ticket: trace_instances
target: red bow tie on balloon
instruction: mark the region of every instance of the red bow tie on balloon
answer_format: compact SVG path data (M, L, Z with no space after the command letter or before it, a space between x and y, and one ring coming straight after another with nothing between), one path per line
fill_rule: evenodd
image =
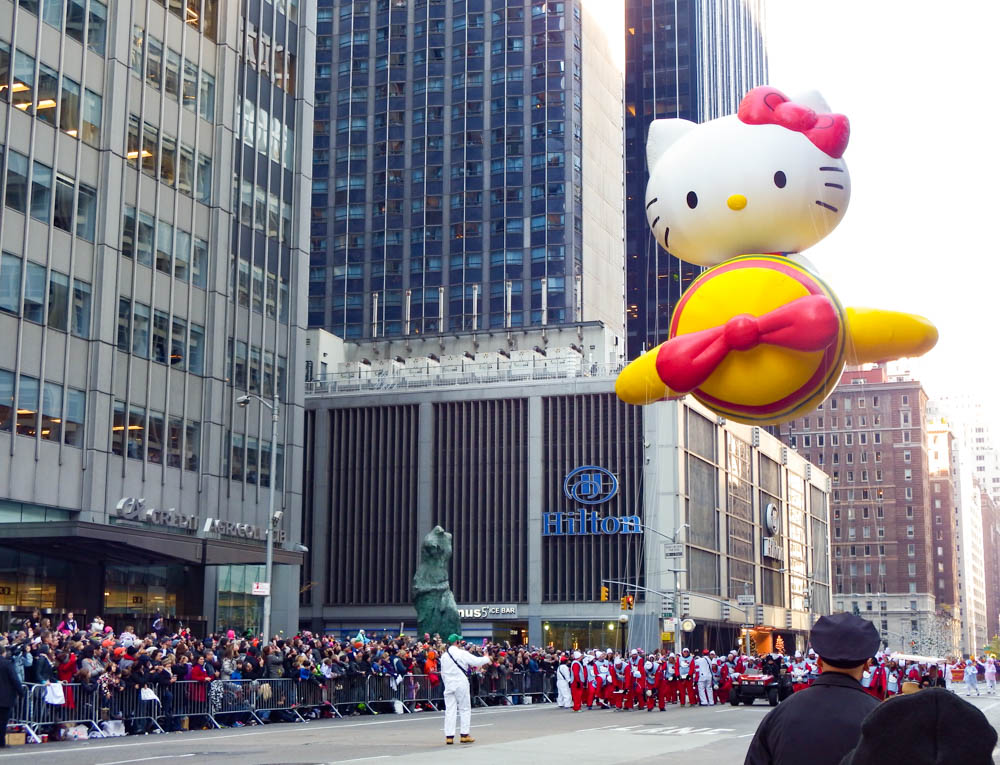
M818 114L808 107L791 102L782 92L770 87L762 86L750 90L740 104L737 115L742 122L753 125L764 124L774 124L790 130L803 133L815 146L833 158L841 158L848 145L850 130L848 117L840 114L824 113Z
M830 299L822 295L812 295L797 299L783 306L758 317L744 313L729 319L724 325L678 336L661 345L656 360L656 369L662 381L673 391L679 394L689 393L706 381L731 351L749 351L762 343L802 351L821 351L836 340L840 326L838 315Z

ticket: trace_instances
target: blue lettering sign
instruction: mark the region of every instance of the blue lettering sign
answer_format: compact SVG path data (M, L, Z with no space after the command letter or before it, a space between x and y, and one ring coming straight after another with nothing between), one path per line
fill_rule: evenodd
M568 473L564 479L563 490L566 497L581 504L588 505L600 504L608 501L616 495L618 490L618 481L616 476L606 469L596 466L581 466Z
M543 513L542 517L543 531L542 536L569 536L599 534L611 535L618 534L642 534L641 522L638 516L610 517L600 518L595 511L585 511L580 514L556 512Z

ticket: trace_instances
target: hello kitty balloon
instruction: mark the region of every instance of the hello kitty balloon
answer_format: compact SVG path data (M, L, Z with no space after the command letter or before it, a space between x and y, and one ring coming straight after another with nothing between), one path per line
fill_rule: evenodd
M646 146L650 176L646 198L647 220L659 244L684 261L709 268L685 291L673 313L669 340L629 364L616 380L616 392L623 401L640 405L689 393L718 414L734 420L754 424L778 424L816 408L837 385L845 365L922 355L936 344L937 330L923 317L880 310L842 307L836 295L799 253L825 237L843 218L850 200L850 176L842 156L849 141L849 122L843 115L830 114L819 96L809 95L796 104L772 87L750 90L735 114L701 124L679 119L653 121Z

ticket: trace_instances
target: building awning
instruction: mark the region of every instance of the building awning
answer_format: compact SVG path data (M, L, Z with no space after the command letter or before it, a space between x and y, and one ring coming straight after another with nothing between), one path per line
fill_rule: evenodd
M264 543L250 544L218 538L200 537L130 527L71 520L67 521L0 524L0 545L44 556L52 556L82 563L104 562L137 565L151 565L175 562L202 565L229 565L264 564L266 553ZM273 555L274 564L302 565L304 552L286 550L275 545Z

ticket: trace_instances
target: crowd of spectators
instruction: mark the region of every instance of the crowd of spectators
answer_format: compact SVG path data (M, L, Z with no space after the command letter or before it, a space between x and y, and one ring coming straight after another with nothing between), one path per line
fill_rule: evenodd
M304 632L289 638L277 636L267 642L252 634L238 635L233 630L198 637L188 629L167 630L163 618L154 618L150 632L139 635L132 624L123 623L117 631L99 616L81 625L70 612L56 622L38 613L13 624L0 638L0 653L11 657L18 678L32 692L41 693L41 686L57 682L65 687L65 705L71 708L75 705L74 690L98 693L104 713L112 719L125 719L129 733L157 732L153 718L167 731L177 730L183 719L174 709L183 707L179 694L200 702L227 687L224 681L290 679L300 684L322 685L340 678L362 678L373 675L389 676L394 685L406 676L425 675L429 692L438 698L443 690L438 661L444 646L439 636L365 635L364 630L349 638ZM515 673L554 673L559 661L554 653L489 643L475 649L490 653L495 659L484 671L481 681L494 688L503 687L503 679ZM292 714L264 713L215 715L216 722L236 726L255 723L257 718L273 721L297 719ZM137 698L144 687L152 690L159 706L123 709L122 698ZM192 727L208 727L209 720L196 718L186 722ZM312 709L313 717L325 711Z

